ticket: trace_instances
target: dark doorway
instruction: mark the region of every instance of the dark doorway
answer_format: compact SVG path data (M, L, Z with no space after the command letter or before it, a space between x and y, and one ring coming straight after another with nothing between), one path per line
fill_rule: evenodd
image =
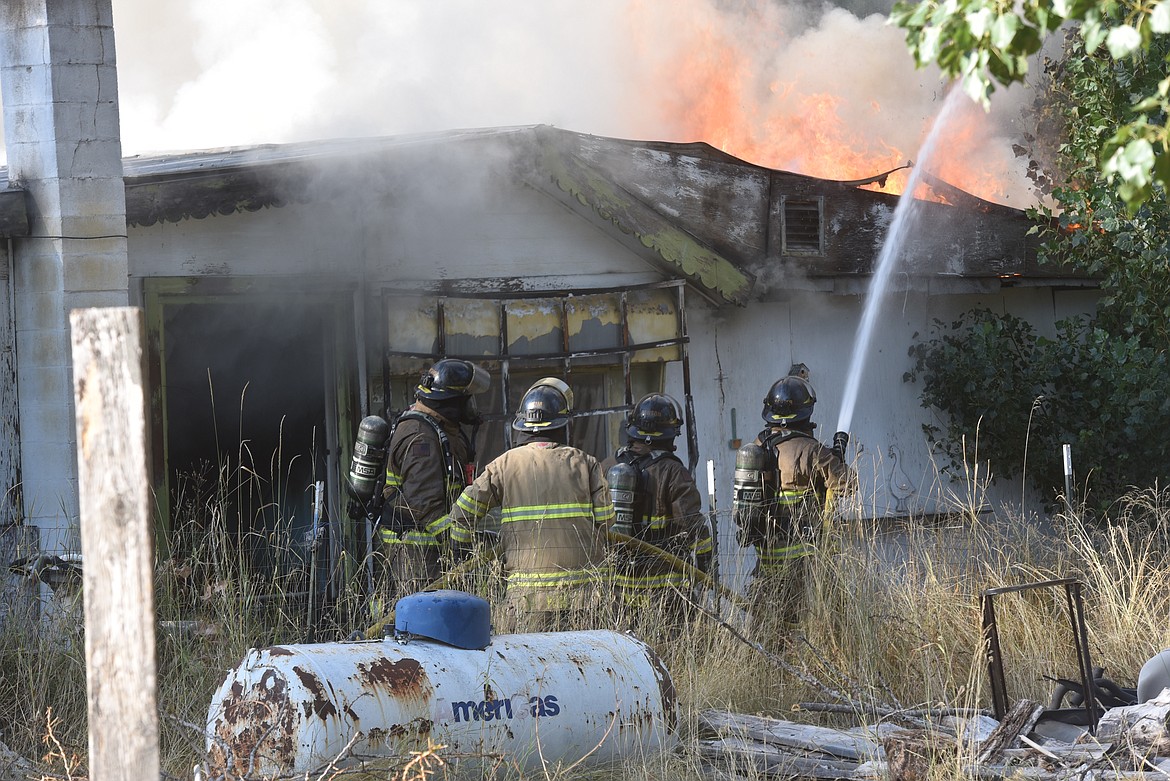
M327 386L335 382L329 371L333 309L325 305L242 299L171 303L164 307L162 371L166 421L165 456L173 526L193 521L204 528L212 523L257 564L277 564L284 557L298 567L304 540L312 524L313 482L326 479L326 419L329 411Z

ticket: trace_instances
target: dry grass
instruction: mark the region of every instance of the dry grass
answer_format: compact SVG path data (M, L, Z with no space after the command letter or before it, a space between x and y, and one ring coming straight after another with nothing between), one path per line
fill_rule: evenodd
M656 615L644 614L634 630L660 653L673 677L681 706L683 751L628 762L618 776L649 781L703 778L702 764L686 747L703 709L716 708L826 723L874 722L876 715L833 715L799 710L802 703L867 704L895 711L937 706L984 708L991 706L980 636L980 594L988 588L1073 576L1083 580L1093 659L1117 682L1129 686L1144 660L1170 643L1170 567L1166 566L1170 497L1158 492L1136 493L1120 506L1113 526L1089 527L1073 516L1058 517L1046 535L1014 519L972 514L909 521L892 530L861 521L845 523L817 555L808 579L808 615L798 630L726 610L721 622L701 615L685 626L665 629ZM158 566L157 595L160 625L158 652L163 768L175 777L188 778L203 752L203 728L212 691L251 646L302 641L306 636L302 578L279 554L250 559L227 531L219 506L186 507L186 520L173 535L170 556ZM84 660L78 622L65 620L35 630L9 625L0 638L0 741L59 776L84 776L75 759L87 754ZM996 603L1010 694L1046 702L1053 687L1045 676L1076 677L1072 642L1060 593L1038 591L1005 597ZM420 781L449 775L441 746L367 772L367 777ZM356 595L344 595L324 636L339 637L363 625ZM490 565L451 585L491 596L499 590ZM281 526L269 526L263 546L280 548ZM591 777L579 768L563 777Z

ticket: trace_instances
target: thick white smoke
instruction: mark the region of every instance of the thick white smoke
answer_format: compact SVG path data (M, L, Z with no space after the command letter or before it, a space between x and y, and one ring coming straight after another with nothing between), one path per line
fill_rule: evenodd
M537 3L513 0L200 0L161 3L150 0L113 0L124 151L126 155L313 139L544 123L586 133L651 140L706 141L762 165L832 178L859 178L879 170L856 170L851 176L816 168L809 157L830 156L847 147L878 162L883 154L901 164L912 158L944 89L935 72L915 70L900 32L876 14L858 16L842 8L817 9L767 0L547 0ZM997 122L981 128L980 152L996 170L1010 164L1014 105L997 93ZM810 100L833 94L829 118L812 110Z

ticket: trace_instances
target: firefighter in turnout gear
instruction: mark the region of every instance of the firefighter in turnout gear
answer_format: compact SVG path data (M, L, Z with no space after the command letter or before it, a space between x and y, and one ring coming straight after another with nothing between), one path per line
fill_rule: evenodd
M816 401L815 392L805 377L794 372L804 366L798 363L790 374L773 383L764 400L762 416L767 425L752 444L742 446L737 454L733 503L733 514L741 546L755 546L757 562L749 593L758 615L772 615L789 624L797 622L803 613L806 559L813 551L816 541L833 516L835 497L854 489L855 476L843 459L848 435L839 432L831 449L813 438L814 424L811 419Z
M681 408L670 395L654 393L645 396L628 412L626 430L627 444L605 463L615 510L615 530L649 543L705 572L709 570L713 547L709 528L701 507L701 496L693 478L675 452L675 441L683 426ZM635 611L631 617L647 617L647 609L654 609L660 621L665 616L667 625L686 619L688 603L684 597L691 585L685 575L650 553L641 551L618 551L615 581L620 609Z
M491 462L459 497L450 514L452 542L465 544L490 510L500 508L499 554L506 579L505 603L517 624L515 631L527 632L590 628L585 622L605 603L610 573L605 570L607 549L606 531L613 520L613 509L600 463L592 456L568 444L573 395L569 386L557 378L544 378L527 390L513 422L514 446Z
M387 447L386 481L383 510L378 532L395 593L400 596L417 591L441 576L441 543L439 537L449 524L448 508L470 480L470 473L474 466L473 443L463 427L477 425L480 421L475 396L489 388L489 375L480 367L465 360L443 359L434 364L416 388L414 404L396 419Z

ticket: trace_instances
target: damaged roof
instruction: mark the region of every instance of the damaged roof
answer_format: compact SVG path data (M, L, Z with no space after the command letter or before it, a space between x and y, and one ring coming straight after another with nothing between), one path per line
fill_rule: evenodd
M858 182L835 182L761 167L738 159L706 144L620 140L536 125L375 138L330 140L133 157L124 159L127 222L137 227L328 199L328 187L394 187L394 169L422 165L457 148L471 150L471 161L506 154L509 174L598 225L670 277L681 277L715 304L743 304L775 286L795 284L845 291L872 272L899 197L858 188ZM969 197L961 207L922 202L932 228L906 248L903 262L908 274L1006 280L1061 277L1058 270L1039 267L1028 231L1032 224L1022 212ZM27 235L27 218L19 189L0 194L0 230L11 236Z

